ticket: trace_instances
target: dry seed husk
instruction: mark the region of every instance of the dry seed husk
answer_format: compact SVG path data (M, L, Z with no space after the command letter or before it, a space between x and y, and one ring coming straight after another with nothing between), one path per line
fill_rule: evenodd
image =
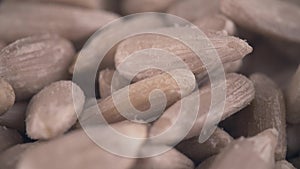
M26 150L32 147L38 143L28 143L26 144L18 144L6 150L0 154L0 168L3 169L16 169L16 166L19 160L22 156L25 151Z
M83 91L76 84L71 81L59 81L51 84L43 89L37 94L32 98L28 106L26 114L26 128L27 134L30 138L35 139L48 139L59 136L68 130L76 122L77 118L76 113L80 114L83 109L85 98Z
M294 5L290 3L278 0L263 0L265 1L257 0L221 0L221 11L225 14L237 24L245 28L256 32L265 35L278 38L295 42L300 42L300 26L299 22L300 14L300 6Z
M192 160L196 164L197 164L207 158L216 154L220 153L221 150L225 147L230 144L233 139L230 135L218 127L213 134L212 134L208 140L203 143L199 143L198 138L199 140L198 136L192 138L184 141L180 143L175 148L184 154Z
M107 1L111 1L109 0L31 0L29 1L42 2L53 3L58 3L68 5L73 5L75 6L88 8L95 9L103 9L107 8Z
M136 159L132 158L128 158L122 157L112 154L107 151L102 149L97 145L81 130L77 130L62 137L40 144L25 152L20 161L18 165L17 169L54 169L64 169L68 168L73 169L95 169L100 167L103 168L112 168L125 169L129 169L135 163ZM143 125L131 123L121 123L112 125L114 128L123 134L129 135L135 138L145 138L147 134L147 127ZM137 154L139 149L143 143L142 141L136 144L128 144L126 145L132 152ZM120 145L119 140L109 140L116 146ZM101 139L108 139L109 135L100 135L104 138Z
M194 169L194 165L192 161L187 157L175 149L173 148L164 153L153 157L139 159L132 169L170 169L168 168L177 169ZM156 145L156 146L160 147L157 145Z
M217 156L212 165L210 169L254 169L252 168L259 169L274 169L275 166L274 153L277 142L277 133L276 129L269 129L249 139L241 138L233 142L228 146Z
M0 126L0 152L1 152L6 149L13 146L14 145L21 143L22 143L22 138L18 132L16 130L10 129L4 126Z
M217 156L212 156L210 157L205 160L201 162L202 163L198 165L195 169L209 169L210 167L213 163L216 157Z
M72 44L67 40L55 35L47 34L42 34L44 35L32 36L18 40L1 50L0 55L0 76L6 80L11 84L14 89L16 96L16 100L24 100L29 98L40 90L45 86L55 81L68 78L67 70L69 65L70 65L75 54Z
M8 109L12 107L15 101L15 95L14 91L12 87L8 82L1 78L0 79L0 116L4 114L8 111Z
M148 110L151 106L149 100L150 93L154 90L158 90L162 91L165 95L166 99L166 106L170 106L181 98L189 94L194 90L195 86L195 79L194 75L187 71L183 71L180 69L173 71L169 73L165 73L149 78L145 79L133 84L127 86L129 91L128 97L123 98L126 88L123 88L114 93L114 97L110 96L98 102L98 106L103 116L108 123L111 123L121 121L126 119L120 114L116 106L118 106L126 109L126 111L129 111L128 105L122 100L129 99L134 108L140 111ZM157 108L163 105L163 101L158 103L154 103L152 110L157 110L146 114L147 113L140 114L141 119L130 119L133 120L147 120L154 117L158 116ZM93 111L96 110L92 107L83 112L83 121L85 117L91 118L88 116L91 114L96 115L98 114ZM153 100L162 100L161 96L154 94L152 96ZM127 114L131 117L131 115L126 112L121 112ZM133 114L133 118L135 118L135 114ZM120 101L115 101L118 99Z
M121 42L117 49L115 57L115 61L116 67L120 74L129 79L135 75L129 69L128 71L126 66L118 67L124 60L127 66L126 60L132 54L140 50L145 49L155 48L167 51L173 54L183 60L193 73L197 74L201 73L205 71L205 67L197 55L188 47L184 44L177 40L170 38L166 36L155 34L143 34L141 35L133 36ZM229 36L219 33L214 33L210 32L206 34L213 46L219 56L218 56L223 63L231 62L242 59L246 55L252 52L252 48L244 41L235 37ZM159 74L163 71L155 69L148 69L141 72L136 75L134 80L136 81ZM180 27L182 28L166 28L161 31L175 32L179 32L180 31L184 32L193 31L194 28ZM203 40L207 37L203 37L199 36L189 35L190 42L197 41ZM205 53L211 51L211 48L202 47L201 52ZM133 67L139 66L140 63L129 63ZM163 63L167 66L170 61L166 60L167 63ZM162 64L162 61L159 63Z
M275 165L275 169L296 169L292 164L285 160L281 160L283 161L277 161Z
M18 102L14 104L4 115L0 116L0 125L5 126L6 126L9 128L18 130L21 133L25 133L25 115L27 107L27 103L25 102Z
M164 1L158 0L122 0L121 3L121 9L122 13L126 14L130 14L144 12L162 12L166 10L175 0L162 0Z
M167 13L169 13L180 17L186 19L190 21L192 21L206 17L212 14L218 13L219 11L219 1L221 0L209 0L211 1L203 0L186 0L184 1L178 1L171 6L168 10Z
M254 97L254 88L252 82L244 76L236 74L227 74L226 77L226 98L224 111L222 115L222 120L223 120L250 104ZM198 116L192 128L189 132L185 137L185 140L199 135L206 119L207 114L208 114L211 101L211 90L210 85L200 88L199 90L200 96L199 94L200 102L200 106L198 112ZM173 125L176 121L177 117L180 112L181 101L178 101L164 112L164 113L153 125L150 130L150 136L155 136L160 134ZM160 140L158 141L167 144L171 144L178 138L174 133L164 140ZM182 132L180 126L176 131L179 136ZM179 125L185 126L187 122L181 121L183 122ZM189 99L189 97L194 97L192 95L183 99ZM187 112L194 110L186 110Z
M286 128L285 111L285 107L284 98L282 92L279 88L271 79L266 76L262 74L256 74L250 75L250 79L253 83L255 88L255 97L250 106L238 113L234 116L227 122L231 127L227 128L234 137L245 136L253 136L269 128L276 128L279 134L278 139L278 144L276 148L275 155L277 160L285 159L286 153L286 145L287 147L286 138Z
M0 37L5 41L11 42L18 39L26 36L33 35L46 32L55 33L61 35L61 36L73 41L79 41L87 38L98 29L102 26L113 20L118 16L109 12L85 9L76 7L66 6L54 4L47 4L27 2L21 2L5 1L1 3L0 10L1 14L0 19L0 24L2 25L0 29Z
M224 16L220 14L216 14L203 18L199 19L193 22L193 24L197 26L199 29L204 30L222 31L227 32L229 36L230 35L235 35L236 33L236 27L234 23L231 20Z
M295 124L300 123L300 84L300 66L299 66L290 83L288 89L287 87L286 96L287 114L287 121L290 123Z
M288 125L287 128L287 141L288 157L292 157L296 155L300 152L300 137L299 133L300 129L300 125Z

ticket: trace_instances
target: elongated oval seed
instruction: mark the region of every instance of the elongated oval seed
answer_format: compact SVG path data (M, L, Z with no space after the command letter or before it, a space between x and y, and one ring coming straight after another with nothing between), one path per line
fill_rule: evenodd
M164 153L153 157L138 159L137 163L133 167L132 169L171 169L169 168L176 169L194 169L194 165L192 161L187 157L175 149L174 148ZM155 145L158 147L159 147L159 145Z
M262 74L256 74L250 75L250 80L253 82L255 90L255 98L247 108L238 113L230 119L227 123L234 126L233 128L229 127L228 129L234 137L245 136L253 136L269 128L276 128L279 134L278 139L278 144L276 148L276 159L279 160L285 159L286 153L286 145L287 147L286 138L286 128L285 111L285 107L284 98L282 92L279 88L271 79L266 76Z
M219 0L212 0L208 1L204 0L186 0L184 1L178 1L171 6L168 10L167 13L169 13L186 19L190 21L192 21L203 18L212 14L218 13L219 9Z
M287 121L290 123L295 124L300 123L300 111L299 113L300 107L300 66L299 66L290 83L286 93L287 109Z
M0 126L0 152L1 152L6 149L13 146L14 145L21 143L22 143L22 138L19 133L15 130L11 129L8 129L8 128L4 126Z
M100 70L99 76L99 80L98 78L99 85L100 97L102 98L106 98L106 97L111 95L111 84L113 76L115 72L114 70L106 69L101 71Z
M29 1L44 2L51 3L56 2L54 3L59 3L64 4L77 6L82 7L95 9L99 8L101 9L105 8L105 2L108 0L26 0Z
M296 42L300 42L300 26L299 22L300 14L300 6L294 5L290 3L279 0L263 0L265 1L257 0L250 0L252 1L244 0L221 0L221 8L222 12L226 14L230 18L237 24L247 29L266 35L283 39ZM264 10L268 8L270 10Z
M11 42L20 38L27 36L48 32L55 33L61 35L61 36L73 41L79 41L89 37L93 33L102 26L113 20L118 16L109 12L92 10L68 6L64 6L55 4L47 4L24 2L19 2L5 1L1 3L0 10L1 14L0 19L0 24L2 25L0 29L0 37L5 41Z
M47 34L42 34L44 35L33 36L18 40L1 50L0 55L0 77L2 77L10 83L14 89L16 96L16 100L24 100L29 98L40 90L45 86L55 81L60 80L67 78L67 70L69 65L70 65L75 54L72 44L68 41L62 38L55 35Z
M53 83L43 89L31 99L27 109L26 126L27 135L33 139L49 139L60 135L67 131L76 122L77 118L76 113L81 113L85 101L85 97L83 91L75 84L71 81L60 81Z
M6 150L0 154L0 164L1 168L6 169L16 169L16 166L19 160L22 156L25 151L26 150L33 147L33 146L37 144L38 143L28 143L26 144L18 144Z
M4 79L0 78L0 116L7 112L9 108L11 108L13 105L15 101L15 94L13 89L11 85L7 82Z
M103 149L98 146L81 130L77 130L62 137L40 144L25 152L22 156L18 165L17 169L54 169L93 169L101 167L106 169L111 168L126 169L130 169L137 159L132 158L127 158L115 155ZM119 124L115 124L111 126L120 132L120 130L123 134L130 133L131 137L141 138L145 138L147 134L147 128L145 125L130 123L123 123ZM131 151L137 155L139 150L143 143L141 140L138 144L120 145L127 146ZM110 140L114 146L118 146L120 144L119 140ZM106 135L100 135L104 133L98 133L100 134L98 138L106 139L109 137Z
M192 160L196 164L211 156L215 155L221 152L221 150L231 143L233 139L230 135L218 127L213 134L212 134L208 140L203 143L199 143L198 138L199 140L198 136L192 138L187 140L183 141L176 146L176 149L183 153L184 154Z
M236 34L236 29L237 29L235 25L231 20L224 16L220 14L213 14L215 15L208 16L204 18L200 18L200 19L194 21L193 24L195 24L198 28L202 30L219 31L224 31L228 33L228 35L232 35Z
M275 166L274 153L277 142L277 133L276 129L269 129L254 137L246 139L245 138L241 138L233 142L228 146L217 156L212 165L210 169L254 169L252 168L259 169L273 169Z
M21 133L25 133L25 115L27 107L27 103L25 102L18 102L14 104L5 114L0 116L0 125L5 126L6 126L9 128L18 130Z
M168 6L176 0L163 0L165 1L157 0L124 0L122 1L121 2L121 11L125 14L130 14L144 12L161 12L167 9Z
M169 106L181 98L189 94L194 90L195 86L195 79L194 75L190 72L186 70L178 69L180 70L175 70L168 73L164 73L153 77L145 79L136 83L130 85L117 91L111 96L99 101L98 105L97 105L100 109L103 116L108 123L111 123L121 121L126 119L123 115L128 115L127 118L133 118L129 120L146 120L157 117L161 110L162 106ZM98 115L93 111L96 110L92 107L83 112L82 119L91 114ZM132 106L136 109L140 111L148 111L150 108L150 112L142 113L137 114L132 112ZM162 97L160 93L152 93L156 90L160 90L165 96L165 98ZM119 110L123 111L121 115ZM149 102L152 100L154 102Z
M156 75L162 72L162 71L155 69L148 69L139 73L135 76L135 75L131 69L140 65L139 60L135 63L130 62L127 67L126 59L130 58L130 55L141 50L154 48L164 50L171 53L175 56L180 58L190 69L193 73L198 74L205 71L205 65L201 61L199 57L188 47L184 44L179 41L166 36L155 34L144 34L131 37L121 42L118 47L115 56L115 62L117 70L126 78L130 79L130 77L136 76L134 80L139 80ZM216 33L208 33L208 38L219 56L220 60L224 63L231 62L241 59L246 55L252 52L252 48L244 41L237 38ZM162 30L171 32L180 31L184 32L193 31L193 28L168 28ZM200 36L189 36L191 42L197 41L199 42L208 43L206 37L202 37ZM207 55L212 49L207 47L199 46L200 50ZM160 60L160 64L168 66L171 60L165 59ZM150 52L146 53L150 58L156 56ZM171 64L171 66L176 66L176 64ZM141 55L145 55L143 52Z
M277 161L275 165L275 169L296 169L292 164L285 160L281 160L283 161Z
M250 104L254 97L254 88L252 82L244 76L236 74L227 74L226 77L226 94L225 107L222 116L222 120L223 120ZM209 111L211 100L211 89L209 85L199 89L199 95L200 101L199 106L198 115L192 128L189 132L185 137L185 140L199 135L204 124ZM178 101L165 111L161 117L154 123L150 130L149 136L156 136L160 134L170 127L175 123L180 112L181 102L182 101ZM172 133L169 137L165 137L165 140L159 140L160 143L171 144L182 134L182 127L177 127L176 134ZM192 121L180 121L179 126L185 126ZM193 95L191 95L182 99L193 99ZM184 112L190 112L194 109L188 110L188 109Z

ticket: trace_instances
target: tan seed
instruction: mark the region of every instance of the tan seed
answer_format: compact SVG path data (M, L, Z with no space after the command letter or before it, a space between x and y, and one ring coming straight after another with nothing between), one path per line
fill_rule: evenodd
M278 132L274 129L269 129L254 137L246 139L245 138L241 138L233 142L222 151L216 158L210 168L211 169L254 169L252 168L259 169L274 169L275 166L274 153L277 142L277 138Z
M55 33L70 40L75 41L79 41L87 38L98 29L102 26L113 20L118 16L112 13L103 11L91 10L75 7L58 5L56 4L43 4L39 3L23 2L5 1L1 3L0 12L1 12L0 21L1 25L0 32L0 37L5 41L11 42L24 37L27 36L38 34L46 32Z
M43 89L37 94L32 98L28 106L26 114L26 128L27 134L30 138L35 139L50 139L58 136L62 134L68 130L76 122L77 118L76 113L80 114L83 108L85 97L83 92L77 85L70 81L59 81L51 84Z
M275 169L296 169L292 164L285 160L281 160L283 161L277 161L275 165Z
M121 89L116 92L111 96L99 101L98 106L100 109L103 116L108 123L111 123L121 121L126 119L121 115L118 108L123 110L122 114L127 116L131 120L147 120L159 116L160 111L164 111L159 109L165 106L161 95L157 93L151 93L155 90L159 90L165 94L166 100L166 106L170 106L181 98L189 94L194 90L195 86L195 78L193 74L186 70L178 69L180 70L174 70L169 73L165 73L149 78L143 80L133 84ZM92 107L84 111L82 119L86 120L85 117L92 118L97 114L94 107ZM140 111L144 111L148 110L151 106L150 112L137 114L132 112L131 104L136 109ZM149 101L150 93L153 101L151 105ZM130 104L126 104L129 100ZM91 113L93 116L89 116Z
M221 0L221 11L225 14L237 24L245 28L265 35L282 39L296 42L300 42L300 26L299 22L300 14L300 6L295 5L279 0L263 0L265 1L257 0L250 0L252 1L244 0ZM268 8L270 10L264 10Z
M14 91L12 87L8 82L1 78L0 79L0 116L7 112L9 108L11 108L13 105L15 101L15 95Z
M14 89L16 96L16 100L24 100L29 98L40 90L45 86L55 81L67 78L67 70L75 54L72 44L67 40L62 38L55 35L47 34L42 34L44 35L33 36L18 40L4 48L0 53L0 76L2 77L10 83Z

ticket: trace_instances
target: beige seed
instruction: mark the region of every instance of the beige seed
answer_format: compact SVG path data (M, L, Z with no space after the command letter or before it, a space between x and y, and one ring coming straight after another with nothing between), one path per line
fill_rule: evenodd
M25 102L18 102L14 104L4 115L0 116L0 125L5 126L6 126L9 128L18 130L21 133L25 133L25 115L27 107L27 103Z
M300 111L299 113L300 107L300 66L299 66L290 83L286 93L287 115L287 121L290 123L295 124L300 123Z
M126 14L130 14L144 12L161 12L165 11L168 7L170 5L177 0L163 0L165 1L157 0L124 0L122 1L121 2L121 9L122 13Z
M121 42L117 49L116 53L115 58L116 67L120 74L126 78L130 79L134 74L131 69L140 66L139 61L133 62L125 61L135 52L145 49L155 48L167 51L171 53L175 56L180 58L190 69L193 73L197 74L201 73L205 71L205 67L197 55L188 47L179 41L173 39L166 36L155 34L144 34L131 37ZM231 62L242 59L246 55L252 52L252 48L244 41L240 39L222 34L218 33L211 33L210 31L207 35L211 43L212 47L204 47L205 45L199 48L203 54L211 53L211 48L215 49L220 59L223 63ZM162 72L156 69L147 69L141 72L136 75L134 80L138 81L139 80L156 75ZM191 32L196 31L195 28L184 28L166 28L160 30L167 32ZM195 44L195 41L200 42L207 43L209 42L205 42L207 37L202 37L199 35L189 34L187 38L191 43ZM165 67L172 69L176 66L178 61L170 66L170 59L162 59L159 64L166 65ZM139 53L143 56L152 57L156 57L155 54L149 52L147 53ZM209 65L215 63L215 62L209 63Z
M285 160L281 160L283 161L277 161L275 165L275 169L296 169L292 164Z
M233 126L229 129L234 137L245 136L253 136L269 128L276 128L279 134L278 139L278 144L276 148L276 159L279 160L285 159L286 153L286 145L287 147L286 138L286 128L285 111L285 107L284 98L282 92L276 84L270 79L266 76L262 74L254 74L250 76L250 80L253 82L255 89L255 98L252 102L250 106L235 115L228 123Z
M223 120L245 107L253 100L254 96L254 88L252 82L244 76L236 74L227 74L226 77L226 96L224 112L222 114L222 120ZM211 91L210 84L199 89L199 96L200 102L198 106L200 105L198 112L198 116L192 128L189 132L185 137L185 140L199 135L208 114L211 101ZM180 112L181 102L182 101L178 101L164 112L164 113L153 125L150 130L150 136L156 136L160 134L170 127L175 123ZM159 140L160 143L171 144L178 139L182 133L182 127L176 127L176 134L172 133L169 137L165 137L163 140ZM184 120L186 121L180 121L179 126L187 126L187 123L190 123L191 121ZM191 95L183 99L193 99L195 96ZM188 110L188 109L184 112L190 112L194 109Z
M163 99L161 95L157 93L153 93L154 90L159 90L165 94L166 100L166 106L170 106L181 98L189 94L194 90L195 86L195 79L194 75L190 72L182 69L178 69L170 72L171 73L165 73L149 78L143 80L128 86L119 90L112 95L98 102L98 106L100 109L103 116L108 123L111 123L121 121L126 119L121 115L118 109L121 109L125 112L121 112L121 113L127 115L130 120L147 120L156 117L160 115L160 109L164 104ZM89 116L90 114L97 115L94 111L94 107L91 107L84 112L81 118L87 120L85 117L92 118L95 116ZM131 112L131 105L136 109L140 111L144 111L148 110L152 106L150 112L137 114ZM150 94L153 101L151 106L149 100ZM128 100L131 104L127 105Z
M223 31L228 33L228 35L232 35L236 34L236 27L234 23L231 20L224 16L220 14L213 14L215 15L208 16L204 18L201 18L193 22L193 24L197 26L198 28L202 30L219 31Z
M22 138L19 133L15 130L11 129L8 129L8 128L4 126L0 126L0 152L17 144L22 143Z
M169 168L176 169L194 169L194 165L192 161L187 157L176 150L176 149L173 148L162 154L147 158L138 159L137 163L135 165L132 169L171 169ZM149 150L145 149L148 151L151 151L151 149ZM156 146L159 148L159 147L157 144Z
M77 85L70 81L59 81L51 84L43 89L31 99L27 109L26 122L26 128L27 134L30 138L35 139L50 139L59 136L65 132L75 124L77 117L76 113L80 114L83 108L85 97L83 92Z
M230 135L218 127L213 134L212 134L208 140L201 144L198 140L198 136L184 141L180 143L176 146L176 150L177 149L191 159L196 164L213 155L219 154L221 150L229 144L230 144L233 139Z
M0 168L3 169L16 169L16 166L19 160L22 156L25 151L26 150L31 148L35 145L37 145L37 143L29 143L25 144L18 144L6 150L0 154Z
M212 14L218 13L219 11L219 1L221 0L209 0L211 1L203 0L185 0L183 1L178 1L173 5L169 8L168 13L181 17L190 21L192 21L206 17Z
M55 4L43 4L39 3L21 2L5 1L1 3L0 12L1 12L0 21L1 26L0 30L0 37L5 41L11 42L23 37L42 33L47 32L55 33L61 35L61 36L73 41L78 41L83 40L87 38L98 29L102 26L113 20L118 16L109 12L101 11L91 10L68 6L64 6Z
M55 81L67 78L67 70L75 54L72 44L67 40L62 38L55 35L47 34L42 34L44 35L33 36L18 40L4 48L0 53L0 76L2 77L10 83L14 89L16 96L17 101L24 100L29 98L40 90L45 86Z
M13 105L15 101L15 94L13 89L11 85L7 82L4 79L0 78L0 116L7 112L9 108L11 108Z
M121 169L130 169L137 160L133 158L127 158L115 155L101 148L97 145L81 130L77 130L62 137L40 144L25 152L20 161L18 165L17 169L54 169L93 169L101 167L102 168L112 168L110 167ZM112 125L113 128L126 135L131 137L140 138L145 138L147 134L147 127L143 125L131 123L121 123ZM133 155L138 153L139 148L143 145L143 140L135 144L127 144L125 145L120 143L119 140L108 140L116 147L122 145L118 148L124 148L123 145L130 149ZM100 134L98 138L100 137L103 139L108 139L110 133L103 133L99 130Z
M241 138L233 142L228 146L217 156L212 165L210 169L254 169L252 168L259 169L274 169L275 166L274 153L277 142L277 138L278 132L274 129L269 129L249 139Z
M82 7L94 9L106 9L108 4L109 3L107 2L111 0L30 0L31 1L41 2L52 3L58 3L62 4L71 5Z
M279 0L263 0L265 1L257 0L250 0L252 1L244 0L221 0L221 9L223 13L224 13L237 24L245 28L265 35L282 39L296 42L300 42L300 26L299 22L300 14L300 6Z

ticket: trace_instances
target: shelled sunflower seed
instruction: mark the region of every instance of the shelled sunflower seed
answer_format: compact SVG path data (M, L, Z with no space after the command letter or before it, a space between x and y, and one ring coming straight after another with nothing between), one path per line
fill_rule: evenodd
M299 81L300 7L300 0L162 0L0 0L0 169L141 169L194 169L286 169L300 168L300 143L299 130L300 122ZM215 74L216 67L222 68L225 82ZM121 18L127 14L134 14L138 12L164 12L168 15L156 13L139 14ZM78 82L78 76L93 77L91 81ZM93 86L90 93L84 85L91 82ZM95 68L95 74L86 74ZM182 18L171 17L172 14ZM178 19L179 23L173 23Z

